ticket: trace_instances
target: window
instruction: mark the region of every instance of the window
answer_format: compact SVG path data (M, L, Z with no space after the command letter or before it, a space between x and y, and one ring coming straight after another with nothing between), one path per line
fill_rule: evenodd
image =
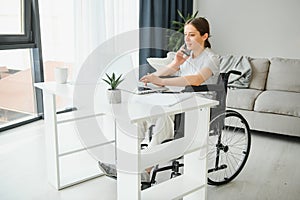
M0 50L0 90L1 94L0 103L0 127L10 125L17 122L37 116L37 111L35 103L35 98L33 85L32 72L30 57L30 49L16 49L11 50Z
M5 130L9 128L18 126L39 118L39 114L43 113L41 91L35 91L33 84L35 82L43 81L43 74L40 37L39 24L38 0L0 0L1 7L0 10L0 21L1 25L0 30L0 110L0 131Z
M25 33L24 24L23 8L24 6L23 1L17 0L10 0L10 2L8 5L8 0L0 0L0 6L1 4L0 11L0 23L4 25L0 27L0 34L2 35L7 34L9 35L14 34L12 35L19 34L23 34Z

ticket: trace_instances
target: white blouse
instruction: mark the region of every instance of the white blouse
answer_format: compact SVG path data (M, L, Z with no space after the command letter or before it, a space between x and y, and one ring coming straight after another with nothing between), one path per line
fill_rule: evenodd
M200 70L207 67L207 68L211 69L212 73L213 73L212 77L211 77L202 84L216 84L220 71L220 63L219 56L213 52L210 48L205 48L205 49L201 54L194 58L193 59L191 55L182 65L179 66L179 70L177 73L178 76L183 76L199 74Z

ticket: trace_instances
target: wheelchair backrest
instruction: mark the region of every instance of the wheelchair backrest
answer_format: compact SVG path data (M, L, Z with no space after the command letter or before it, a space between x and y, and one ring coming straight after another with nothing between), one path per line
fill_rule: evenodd
M219 113L221 113L225 111L226 107L227 87L230 74L234 74L239 75L242 73L240 72L235 70L231 70L225 73L220 73L217 82L217 84L206 84L198 86L186 86L183 92L205 92L212 91L216 93L216 99L214 99L219 101L219 105L211 109L211 117L215 116Z

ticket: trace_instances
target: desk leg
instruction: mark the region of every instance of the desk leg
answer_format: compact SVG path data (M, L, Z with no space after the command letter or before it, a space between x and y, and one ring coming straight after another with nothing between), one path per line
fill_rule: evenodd
M207 160L206 156L207 152L208 134L209 129L210 109L206 108L200 111L200 118L198 111L192 111L186 112L185 121L185 133L188 134L193 134L188 137L195 137L194 141L201 144L200 150L184 155L184 174L192 177L196 177L199 182L203 183L203 187L200 188L196 191L188 195L183 198L185 200L203 200L207 199ZM195 131L194 126L195 128L195 123L198 125L199 129L197 129L196 135L193 135ZM194 119L198 119L197 123Z
M48 92L43 92L44 109L45 131L46 146L47 160L47 170L48 180L56 189L60 189L60 174L59 170L58 141L57 127L56 108L56 104L55 95L47 93Z
M140 143L136 136L137 129L135 125L133 125L128 121L128 126L132 126L125 129L127 130L122 130L117 126L116 131L117 131L116 135L117 169L118 167L117 176L117 200L140 200L141 196L141 185L140 174L138 173L139 169L138 170L140 159Z

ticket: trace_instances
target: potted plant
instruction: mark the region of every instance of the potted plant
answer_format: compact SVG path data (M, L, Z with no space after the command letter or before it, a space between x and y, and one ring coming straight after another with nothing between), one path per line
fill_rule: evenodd
M172 25L173 25L176 32L172 31L172 32L169 37L168 50L176 52L184 43L184 39L183 35L184 31L184 26L185 24L188 20L196 18L198 11L191 15L189 13L185 18L183 15L179 10L177 10L178 14L182 20L180 21L172 21ZM184 22L181 22L182 21Z
M110 77L106 72L106 79L103 78L102 80L104 80L110 87L107 91L107 95L109 102L109 103L114 104L121 103L121 90L117 89L118 85L125 79L121 79L122 75L121 73L121 75L117 77L114 72Z

